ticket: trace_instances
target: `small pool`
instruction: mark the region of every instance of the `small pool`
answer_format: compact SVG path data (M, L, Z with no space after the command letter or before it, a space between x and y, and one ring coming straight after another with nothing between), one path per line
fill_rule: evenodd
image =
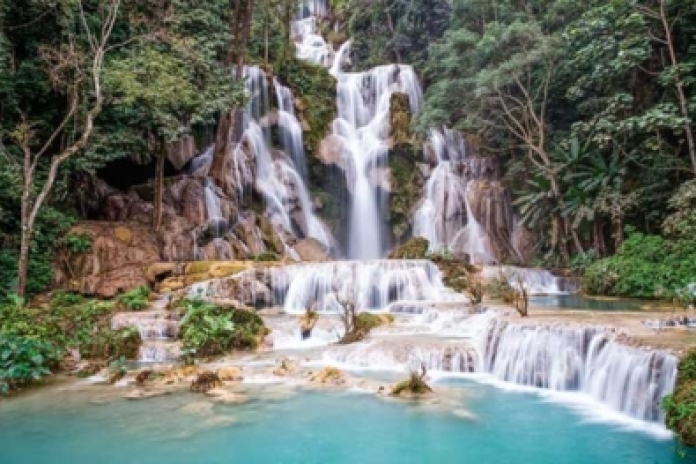
M673 442L644 433L619 429L615 426L584 419L578 412L530 393L506 392L485 384L456 380L456 387L463 389L462 407L473 413L476 418L464 419L448 412L431 412L409 403L382 400L366 394L350 393L304 392L289 397L259 400L239 406L210 405L203 396L186 393L139 401L131 401L74 391L47 391L0 403L0 461L4 464L84 464L273 463L304 464L383 463L600 464L680 464L685 462L675 455Z
M542 295L530 297L530 307L545 308L558 308L599 311L640 311L650 309L659 309L657 303L645 300L633 299L599 299L587 297L577 294L565 294L561 295Z

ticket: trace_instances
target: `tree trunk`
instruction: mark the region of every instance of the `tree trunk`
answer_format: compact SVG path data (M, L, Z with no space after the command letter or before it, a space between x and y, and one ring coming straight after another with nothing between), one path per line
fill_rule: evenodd
M687 141L688 150L694 173L696 176L696 148L693 133L689 116L689 102L684 90L684 84L676 68L674 72L674 79L680 106L682 116L686 121L684 125L685 134ZM672 25L670 25L665 8L665 0L660 0L660 17L665 35L665 40L664 42L667 46L671 64L675 68L679 65L674 46L672 34Z
M620 218L613 218L614 228L614 238L615 252L618 251L624 240L624 235L623 220Z
M167 153L166 143L162 140L161 142L156 164L155 179L153 203L154 203L153 214L153 229L158 232L161 228L162 224L163 208L164 178L164 170Z
M231 151L233 132L235 124L236 109L234 107L220 116L217 127L215 141L215 148L209 174L227 195L233 190L227 181L227 160ZM236 62L235 78L238 82L242 79L246 45L248 39L253 11L253 0L237 0L232 25L233 35L225 62L226 66L231 66Z
M26 297L26 289L28 274L29 261L30 245L30 241L32 233L32 227L25 223L25 219L23 218L20 249L18 264L17 294L21 297Z
M602 228L602 224L600 220L595 220L593 224L593 247L598 257L602 257L606 256L606 247L604 241L603 233Z

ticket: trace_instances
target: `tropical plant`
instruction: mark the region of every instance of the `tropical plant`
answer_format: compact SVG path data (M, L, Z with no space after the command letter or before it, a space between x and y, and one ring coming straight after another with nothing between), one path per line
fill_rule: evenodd
M8 334L0 333L0 394L5 395L12 390L21 388L33 382L38 381L51 373L51 369L59 358L60 351L50 342Z

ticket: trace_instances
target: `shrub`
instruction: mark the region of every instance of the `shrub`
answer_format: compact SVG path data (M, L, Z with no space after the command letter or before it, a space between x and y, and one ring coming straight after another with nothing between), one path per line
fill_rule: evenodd
M692 349L680 362L678 370L678 378L674 393L663 398L663 407L666 413L666 424L668 428L675 432L679 439L684 445L691 446L696 446L696 349Z
M199 299L191 300L182 300L178 305L184 309L185 314L182 319L180 335L183 341L184 351L187 355L208 356L220 355L232 349L254 349L258 347L259 338L267 334L268 330L259 316L250 310L233 308L212 304Z
M131 311L139 311L148 308L151 291L148 287L143 285L135 288L119 296L118 301L120 305Z
M409 378L396 384L393 388L391 394L397 396L405 394L418 395L424 395L433 391L431 388L426 382L427 371L424 363L421 362L420 369L411 368Z
M646 235L629 230L629 236L614 256L599 260L587 267L582 279L584 291L593 294L645 298L672 298L682 289L696 281L696 239L676 239L672 240L653 235Z
M53 344L49 342L30 338L0 333L0 394L6 395L11 390L21 388L50 374L51 368L59 358L59 352Z
M64 246L71 252L75 254L84 254L90 252L92 248L92 239L89 235L83 234L67 234L63 240Z

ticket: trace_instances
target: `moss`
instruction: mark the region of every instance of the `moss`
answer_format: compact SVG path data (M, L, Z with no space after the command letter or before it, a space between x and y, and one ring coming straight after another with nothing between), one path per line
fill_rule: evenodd
M392 191L390 197L390 223L394 242L401 242L409 235L412 213L421 196L425 180L420 170L416 167L416 163L423 159L422 149L417 145L409 143L402 143L392 147L389 154L389 164L392 178L391 183Z
M413 237L405 243L395 248L391 253L389 257L391 259L426 259L428 251L429 243L427 239L420 237Z

